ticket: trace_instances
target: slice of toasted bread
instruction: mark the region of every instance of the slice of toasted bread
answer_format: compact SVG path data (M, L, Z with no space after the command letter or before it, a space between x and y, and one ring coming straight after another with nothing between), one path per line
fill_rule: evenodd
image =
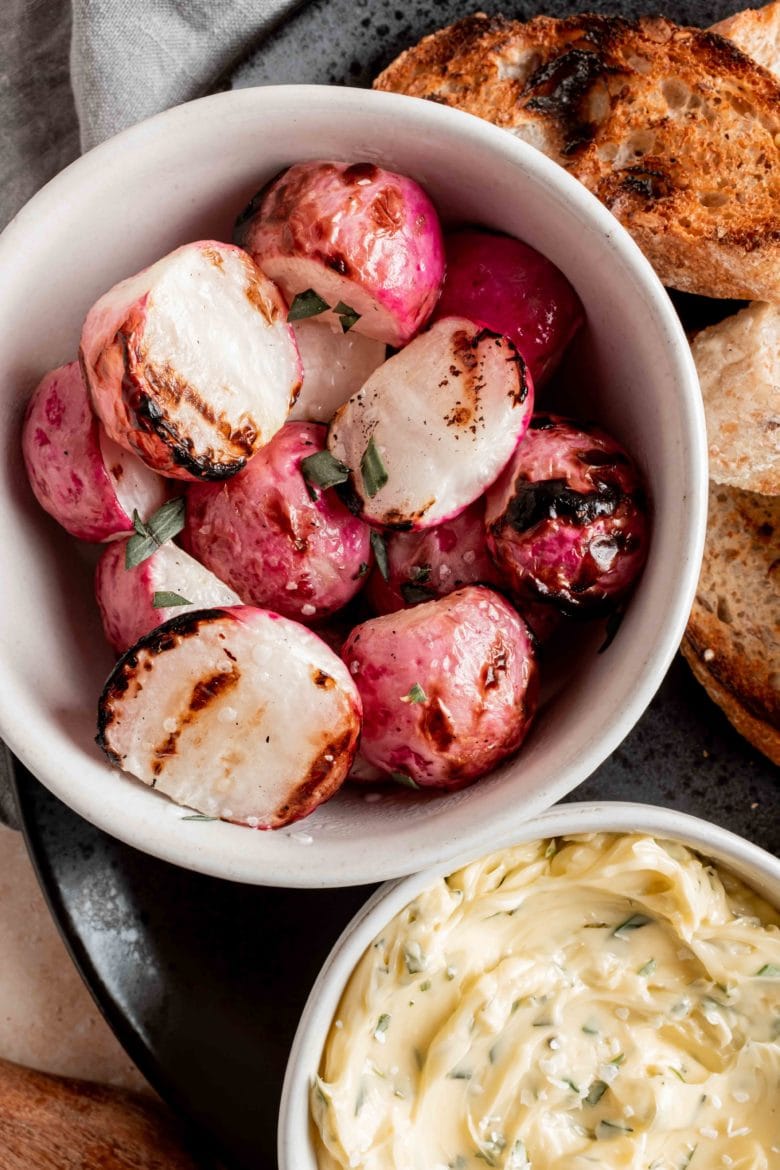
M708 530L701 574L682 649L695 675L739 732L774 762L780 764L780 497L769 497L711 483Z
M713 480L749 491L780 495L780 306L757 302L734 315L697 333L691 346L700 379L707 421L710 475Z
M780 0L774 1L758 9L747 9L712 26L710 31L715 32L729 39L754 60L780 77Z
M564 165L606 204L634 236L667 285L708 296L780 301L780 82L717 33L677 26L662 18L631 21L591 14L563 19L538 17L526 23L478 14L428 37L399 57L377 78L376 87L420 96L469 111L513 132Z

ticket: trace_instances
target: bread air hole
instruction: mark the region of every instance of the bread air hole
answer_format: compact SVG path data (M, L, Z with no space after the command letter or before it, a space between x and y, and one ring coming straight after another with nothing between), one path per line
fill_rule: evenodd
M720 208L729 202L729 195L723 192L705 192L699 195L699 201L703 207L713 209Z

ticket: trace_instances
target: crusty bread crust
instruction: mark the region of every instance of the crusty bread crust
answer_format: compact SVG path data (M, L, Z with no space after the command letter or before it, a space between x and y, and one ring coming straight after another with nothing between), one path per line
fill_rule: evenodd
M738 731L774 762L780 764L780 497L770 497L713 484L711 488L707 539L699 584L681 649L695 674Z
M691 346L700 381L707 422L710 477L717 482L764 494L780 494L780 306L756 302L732 316L697 333Z
M560 20L541 16L525 23L477 14L428 37L401 55L377 79L375 87L425 97L481 116L525 139L567 168L603 201L633 235L667 285L708 296L780 301L780 82L719 34L680 26L658 17L632 21L589 14Z
M780 77L780 0L774 0L760 9L746 9L712 26L711 30L730 40L755 61Z

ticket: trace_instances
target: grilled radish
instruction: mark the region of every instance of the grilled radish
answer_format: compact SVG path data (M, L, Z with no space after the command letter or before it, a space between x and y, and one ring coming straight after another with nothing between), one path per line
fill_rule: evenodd
M110 645L120 654L146 634L171 618L196 609L238 605L242 600L212 573L187 553L173 544L165 543L143 561L130 568L126 567L128 540L112 543L101 556L96 569L95 592L105 634Z
M293 328L303 367L303 384L298 398L289 416L290 420L306 420L328 423L338 407L359 390L368 377L385 360L387 348L385 344L351 330L345 333L340 328L337 332L317 319L296 321Z
M94 406L112 438L164 475L186 479L224 479L236 473L281 427L298 392L301 378L300 361L292 331L286 322L286 307L275 286L238 247L204 240L181 247L148 268L114 286L89 310L82 331L81 358Z
M195 485L189 492L185 541L193 555L227 583L247 603L263 606L306 623L319 620L345 605L362 587L372 559L368 526L350 512L335 492L320 486L330 481L316 467L317 457L324 455L325 427L319 423L287 423L240 475L224 485ZM314 456L315 466L303 462Z
M565 350L583 321L583 310L578 296L562 272L543 255L523 242L508 236L476 229L465 229L450 233L445 239L447 270L441 296L434 314L436 319L448 316L465 316L509 337L514 343L526 362L537 390L545 383L556 369Z
M643 566L647 551L648 525L641 479L635 465L618 443L600 429L554 416L536 415L521 446L498 481L487 494L488 545L505 579L518 597L554 602L565 612L589 615L608 610L630 590Z
M93 414L78 362L74 361L46 374L32 395L26 415L23 432L23 453L29 481L39 504L73 536L86 541L104 542L133 531L133 510L144 516L155 511L166 499L167 485L138 459L112 441Z
M349 328L397 347L406 343L425 322L438 297L444 270L444 256L440 224L435 208L422 188L412 180L367 162L352 164L324 161L295 164L258 193L237 222L235 237L273 281L278 283L291 307L291 316L318 311L336 327Z
M482 586L471 586L413 608L366 621L354 629L341 652L361 695L364 717L360 754L371 764L398 779L424 787L456 789L485 774L520 746L537 706L538 676L530 634L519 615L501 596Z
M361 712L360 698L344 664L318 637L300 625L261 609L239 607L197 611L173 619L144 637L120 659L106 683L99 705L97 741L112 762L177 802L203 814L259 828L277 828L303 817L335 793L349 773L359 736Z
M404 530L432 527L457 516L497 478L525 432L533 405L532 385L523 360L510 340L463 318L448 318L438 322L375 371L357 394L339 409L330 424L328 450L352 471L352 485L364 519L373 524Z

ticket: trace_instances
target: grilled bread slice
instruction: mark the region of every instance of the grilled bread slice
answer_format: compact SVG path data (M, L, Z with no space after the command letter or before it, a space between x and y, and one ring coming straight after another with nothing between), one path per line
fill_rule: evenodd
M682 649L696 677L742 735L774 762L780 765L780 497L765 496L711 483L708 530L701 574Z
M630 22L615 17L585 15L563 19L538 17L526 23L477 14L430 36L399 56L377 79L375 87L424 97L479 115L526 140L567 168L604 202L633 235L667 285L707 296L780 301L780 83L731 43L713 32L677 26L661 17Z
M780 0L774 1L758 9L747 9L712 26L711 31L729 39L754 60L774 74L780 76Z
M710 475L713 480L749 491L780 495L780 306L756 302L734 315L697 333L691 346L701 385L707 421Z

